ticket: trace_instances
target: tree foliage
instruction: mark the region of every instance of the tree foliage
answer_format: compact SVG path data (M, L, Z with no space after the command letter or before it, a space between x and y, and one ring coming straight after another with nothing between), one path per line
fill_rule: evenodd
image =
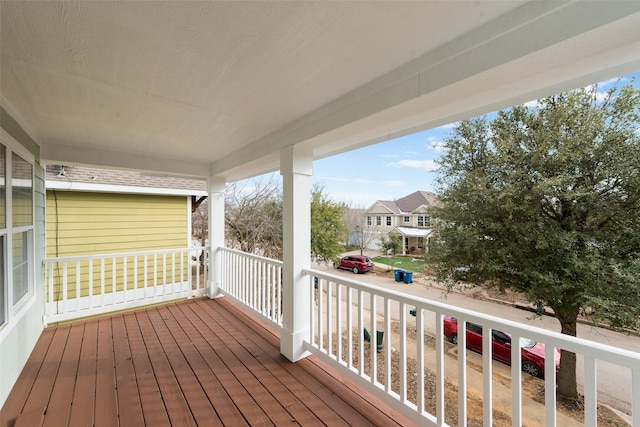
M366 216L364 215L365 209L357 208L353 208L347 205L344 205L344 224L346 228L347 235L346 240L348 246L356 246L360 251L360 255L364 255L364 251L372 246L379 234L378 226L372 223L368 225Z
M388 254L390 251L392 255L396 255L400 248L400 236L396 233L391 233L386 235L381 236L378 242L379 246L383 252L383 253Z
M208 210L208 200L204 200L204 201L200 203L192 213L192 233L193 237L197 238L201 246L206 246L207 242L208 234L208 217L209 219Z
M251 181L251 188L246 180L243 184L233 183L227 185L225 200L225 221L227 246L238 248L242 251L276 259L282 259L282 199L281 190L277 182L271 181Z
M323 188L317 185L312 188L311 201L311 258L318 262L332 262L339 256L342 251L342 242L345 240L346 230L343 220L343 216L344 210L343 206L329 199L323 192Z
M497 113L497 117L491 121L484 117L460 122L445 143L447 151L440 161L440 205L431 212L437 219L437 235L428 257L437 264L440 278L457 279L463 274L465 280L513 289L524 293L530 301L551 307L560 322L563 333L575 336L578 315L587 315L615 326L640 327L640 145L639 118L640 92L629 85L601 95L595 86L559 94L541 100L534 106L521 105ZM565 396L576 397L575 355L563 351L557 391Z

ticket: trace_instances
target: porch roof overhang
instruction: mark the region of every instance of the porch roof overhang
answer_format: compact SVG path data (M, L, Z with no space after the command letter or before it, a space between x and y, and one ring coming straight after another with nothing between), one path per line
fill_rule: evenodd
M141 170L191 176L224 176L229 181L279 169L279 150L297 144L307 144L317 159L591 83L640 70L640 2L544 2L522 0L505 2L96 2L0 2L0 105L39 143L43 162Z
M408 227L396 227L394 230L398 231L402 235L406 237L427 237L431 235L432 231L431 229L414 228Z

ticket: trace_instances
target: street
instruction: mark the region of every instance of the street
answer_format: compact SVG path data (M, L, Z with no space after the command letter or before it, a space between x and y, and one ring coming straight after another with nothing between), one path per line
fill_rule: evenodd
M425 278L414 274L414 282L409 284L394 281L393 273L367 273L359 276L347 271L335 270L325 265L314 265L313 267L340 275L350 279L357 280L387 289L405 293L440 302L454 306L461 307L549 330L559 332L560 328L559 322L555 318L548 316L536 317L529 311L516 308L512 306L485 300L476 299L471 296L473 291L447 293L446 291L428 282ZM631 371L600 361L598 367L598 401L614 408L627 414L631 413ZM578 337L604 344L626 349L640 353L640 337L617 332L585 324L578 324ZM579 392L582 392L582 386L584 382L583 359L578 354L577 380ZM425 318L425 333L434 334L434 319L430 319L428 314ZM409 317L407 322L408 328L416 324L414 318ZM503 364L505 375L509 375L508 368ZM398 313L393 313L394 320L398 320ZM470 361L476 356L471 353ZM382 304L378 304L378 309L381 310ZM497 366L497 370L502 371L501 367Z

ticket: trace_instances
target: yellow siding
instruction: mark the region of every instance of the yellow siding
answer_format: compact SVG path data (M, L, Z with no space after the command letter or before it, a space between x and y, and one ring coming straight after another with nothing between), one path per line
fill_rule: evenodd
M161 249L184 248L189 246L188 237L187 197L181 196L164 196L74 192L48 190L46 207L47 241L47 257L55 257L147 251ZM146 286L186 280L188 276L189 261L184 255L157 255L155 262L159 272L158 277L146 277ZM88 261L83 261L79 278L81 296L89 296L89 287L93 288L93 295L101 294L103 285L106 293L113 291L113 266L110 258L101 270L99 261L94 262L92 278L88 273ZM144 258L138 257L138 273L134 274L134 259L128 256L126 285L128 289L145 286L145 278L142 270ZM120 256L116 261L115 290L123 290L125 282L123 271L124 259ZM61 282L62 266L57 264L53 269L54 299L58 299L62 289ZM75 298L76 264L68 264L67 276L69 280L69 298ZM147 260L149 266L154 264L154 256Z
M47 190L46 216L47 232L47 257L56 257L80 255L131 252L173 248L183 248L189 246L188 237L187 198L183 196L167 196L74 192Z

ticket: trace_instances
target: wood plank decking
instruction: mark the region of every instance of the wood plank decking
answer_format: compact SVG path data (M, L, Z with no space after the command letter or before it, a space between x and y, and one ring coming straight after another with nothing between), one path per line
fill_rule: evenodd
M313 357L292 364L280 354L277 332L265 326L230 301L220 298L190 300L48 328L43 333L1 412L0 427L10 427L41 418L43 426L139 426L344 425L411 425L410 421Z

